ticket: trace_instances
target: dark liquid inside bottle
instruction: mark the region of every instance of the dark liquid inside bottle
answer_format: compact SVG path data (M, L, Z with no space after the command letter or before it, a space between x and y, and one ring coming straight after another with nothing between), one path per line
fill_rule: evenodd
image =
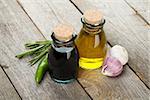
M61 42L57 43L58 41L59 40L56 40L53 36L53 42L54 44L49 51L48 62L49 60L50 75L53 80L59 83L67 83L71 82L77 78L78 64L78 59L79 59L77 50L74 44L74 42L75 41L71 40L68 42L64 42L66 43ZM69 52L67 51L68 49L69 51ZM61 47L60 45L61 43Z

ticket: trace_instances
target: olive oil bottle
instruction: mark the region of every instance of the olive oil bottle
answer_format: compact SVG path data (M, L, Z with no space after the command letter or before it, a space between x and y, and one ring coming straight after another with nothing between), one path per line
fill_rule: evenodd
M51 49L49 51L48 60L49 64L50 74L51 78L56 82L61 83L67 83L71 82L77 78L78 66L79 59L78 54L74 41L76 37L77 36L73 34L73 28L70 26L65 24L61 24L55 27L53 32L51 36L53 41L52 40Z
M97 10L91 9L86 11L81 19L82 24L83 22L83 27L82 27L78 37L76 40L76 44L79 52L79 66L84 69L96 69L102 66L103 62L104 59L107 51L106 42L107 42L106 40L105 33L103 29L103 26L105 22L105 18L104 20L101 12Z

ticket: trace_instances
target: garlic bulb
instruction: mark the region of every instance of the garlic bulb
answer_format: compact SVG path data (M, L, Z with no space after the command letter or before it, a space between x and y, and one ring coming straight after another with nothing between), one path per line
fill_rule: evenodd
M102 70L102 74L108 76L114 77L120 75L123 70L123 66L119 60L113 57L107 57L104 63Z
M110 55L113 57L117 58L122 64L123 65L125 65L128 61L128 54L127 50L123 47L119 45L117 45L113 46L110 50Z

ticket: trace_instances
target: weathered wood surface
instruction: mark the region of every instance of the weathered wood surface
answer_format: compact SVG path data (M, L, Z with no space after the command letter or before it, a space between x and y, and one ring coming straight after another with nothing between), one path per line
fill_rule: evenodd
M150 0L125 0L131 8L135 10L137 13L138 14L142 17L143 17L146 22L150 25Z
M148 99L149 90L146 87L139 79L130 69L128 66L125 66L125 68L124 72L120 77L114 78L109 78L104 76L100 74L100 70L96 70L90 71L80 70L78 81L79 79L79 81L83 86L89 94L94 100L109 99ZM59 20L59 22L63 22L67 21L71 23L75 28L78 33L81 27L80 18L82 16L75 7L73 7L71 3L67 0L56 0L52 1L48 0L41 0L35 1L37 0L32 0L32 4L29 0L19 0L19 2L22 6L26 12L30 17L32 20L41 31L45 37L46 35L47 39L49 39L51 32L50 30L47 34L45 30L50 26L51 26L56 23L48 23L52 20L49 18L46 23L45 18L48 16L53 16ZM44 25L45 25L45 27L41 26ZM38 10L36 10L37 8L38 6ZM38 13L42 13L41 15Z
M149 88L150 86L150 78L149 74L150 64L149 57L150 59L149 52L150 44L148 36L148 31L150 28L138 15L136 15L135 11L131 8L128 5L125 1L121 0L112 1L108 0L72 0L77 7L83 12L87 9L89 9L95 7L103 11L103 12L105 16L104 17L106 20L106 24L104 28L106 33L107 39L112 45L119 44L123 46L128 50L129 56L129 62L128 62L131 67L135 72L144 82Z
M86 70L80 70L79 76L79 80L84 87L85 89L91 96L94 100L104 100L102 99L111 100L148 100L150 96L149 93L150 93L149 91L143 84L136 75L132 72L128 66L124 66L124 71L121 76L115 78L111 78L104 76L100 73L100 70L90 71L91 70L84 71Z
M2 69L0 65L0 100L21 100L21 99L17 93L14 88L5 74ZM0 28L1 30L1 26Z
M15 57L15 55L25 50L24 45L25 43L38 40L43 40L45 39L33 24L31 21L15 0L0 0L0 59L0 65L8 66L7 70L6 68L4 69L19 93L22 99L25 100L88 100L89 98L85 92L78 83L77 80L73 83L67 85L63 85L55 83L51 80L48 74L47 73L45 78L40 86L36 86L35 82L34 81L34 75L36 70L36 66L33 67L29 66L27 62L30 58L19 60ZM4 84L2 83L4 82L0 82L0 85L2 85L0 90L4 88L6 88L7 89ZM13 89L10 87L10 89L12 89L7 91L12 91L11 97L13 94ZM58 20L52 19L50 20L56 22ZM11 99L6 99L9 100L13 100ZM3 93L4 95L7 93ZM5 80L1 80L4 81L5 83ZM14 98L17 99L17 98L18 97ZM48 26L51 27L53 26ZM15 97L15 92L14 95Z
M66 0L65 1L57 0L18 0L18 1L23 8L30 17L35 25L37 26L45 37L45 38L50 39L51 39L51 34L53 30L52 31L53 27L54 27L59 23L66 23L64 22L70 23L71 20L72 22L74 26L77 26L78 26L78 30L81 26L76 24L78 24L79 23L75 23L75 25L74 24L74 22L78 21L80 20L80 18L72 17L75 16L77 14L77 16L81 16L80 15L79 13L75 13L72 11L74 9L75 11L75 9L72 4L65 6L67 5L62 5L58 3L64 2L65 4L66 2ZM66 8L71 10L68 11L70 12L65 11L63 12L59 12L59 10L66 9ZM54 3L58 4L59 5L58 6L53 4L56 4ZM68 0L67 2L69 2ZM73 16L70 16L71 15Z

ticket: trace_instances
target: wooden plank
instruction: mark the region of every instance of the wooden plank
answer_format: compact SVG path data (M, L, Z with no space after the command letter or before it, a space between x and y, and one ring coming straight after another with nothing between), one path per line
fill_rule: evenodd
M49 3L44 0L18 0L18 4L19 2L20 4L31 18L35 24L40 30L45 37L45 38L50 39L51 39L51 35L53 27L57 25L58 23L63 22L61 23L65 22L70 23L70 20L74 19L75 20L80 20L80 18L75 19L71 16L69 15L76 15L76 13L72 12L67 12L63 13L59 12L56 12L54 8L50 8L53 6L56 6ZM64 5L59 6L61 7L54 7L59 10L61 10L64 6L66 9L66 6ZM51 0L49 2L59 3L61 1L59 0L51 1ZM76 25L77 26L79 30L80 26L77 25L77 23L75 23L75 26L74 23L72 22L75 27ZM72 8L72 5L71 5L67 8ZM38 11L37 9L38 7Z
M131 67L144 83L149 87L150 87L150 79L148 69L150 69L150 65L149 58L150 57L149 53L150 43L148 37L148 31L150 27L138 16L135 14L134 10L129 7L124 0L118 0L114 1L106 0L96 0L92 1L88 0L72 0L81 11L83 12L87 9L89 9L95 7L103 11L103 12L105 16L104 17L106 20L107 21L105 26L104 28L106 33L107 39L112 45L119 44L123 46L128 50L129 56L129 62L128 62Z
M145 86L139 79L130 69L128 66L125 66L125 68L124 72L120 77L114 78L109 78L104 76L100 74L100 70L90 70L88 71L84 70L80 70L79 77L78 79L83 86L89 94L94 100L109 99L147 99L149 91ZM44 35L46 36L46 34L44 31L45 29L41 26L45 24L46 26L44 27L48 27L52 24L50 23L45 23L45 19L39 18L41 17L46 18L46 16L50 16L54 13L56 16L54 17L60 20L61 21L62 19L63 22L67 20L69 22L74 26L78 33L82 25L80 22L80 17L82 16L74 6L67 0L57 0L53 1L47 0L38 0L39 3L36 1L32 2L32 4L28 1L23 0L19 0L19 2L23 7L28 14L36 25L37 25ZM33 9L37 9L38 6L38 11L35 12L39 15L36 15ZM44 12L44 14L40 15L37 13L42 13L40 12ZM44 9L43 9L39 6L43 5ZM47 11L51 11L53 13L45 12ZM51 21L49 20L51 19L47 19L47 22ZM29 8L32 6L32 9ZM47 9L46 11L44 10Z
M150 96L149 93L150 93L149 91L143 84L136 75L132 72L128 66L124 66L125 68L123 74L120 76L115 78L111 78L104 76L100 73L100 70L90 71L91 70L84 71L86 70L80 70L79 80L83 85L85 89L91 96L94 100L100 100L104 99L109 100L148 100Z
M150 0L125 0L131 8L135 10L137 13L138 14L142 16L146 22L150 25Z
M31 21L15 0L0 0L0 21L1 25L0 30L0 64L8 67L9 68L5 69L6 72L10 78L20 95L23 100L88 100L89 98L85 92L78 83L77 80L73 83L65 85L58 84L52 81L47 73L45 78L40 86L36 86L35 82L34 81L34 75L36 70L36 66L32 67L29 66L27 62L30 58L19 60L15 57L15 55L25 50L24 45L27 41L28 42L39 40L44 40L43 36L37 29L33 24ZM54 19L50 19L55 22L56 20Z
M2 80L0 83L0 88L1 86L0 91L0 100L21 100L21 98L19 96L10 82L8 78L5 74L3 70L2 69L1 67L0 70L0 80Z

